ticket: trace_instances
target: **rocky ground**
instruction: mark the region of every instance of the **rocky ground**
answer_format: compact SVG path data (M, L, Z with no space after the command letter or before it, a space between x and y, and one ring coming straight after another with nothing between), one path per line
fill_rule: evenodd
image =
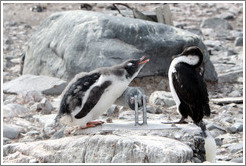
M217 154L216 158L217 162L243 162L243 105L242 101L243 93L243 4L211 3L176 3L170 5L174 26L193 31L201 36L210 53L210 57L215 67L218 74L218 82L214 83L207 82L212 113L211 117L204 120L208 125L207 127L215 138L217 146ZM10 144L18 142L32 142L38 140L44 140L56 137L64 137L70 134L65 132L65 136L51 129L49 125L49 119L52 119L57 112L57 108L59 103L59 97L54 95L46 95L34 91L27 94L3 94L3 116L4 144ZM52 13L59 11L72 10L81 10L81 4L42 4L41 8L35 7L36 4L26 3L28 4L3 4L3 70L2 74L4 83L14 79L20 76L20 62L23 51L27 42L43 20ZM148 105L148 119L153 120L173 121L180 117L176 112L172 102L166 102L170 99L167 94L162 98L160 94L157 98L151 99ZM153 92L162 90L169 91L167 78L159 76L135 79L132 85L139 85L144 88L149 97ZM117 106L108 111L108 112L100 118L109 123L118 119L133 121L133 112ZM82 10L90 10L108 13L112 8L112 4L93 4L82 6ZM140 11L153 12L155 8L162 4L128 4L131 6L137 7ZM204 21L214 17L222 18L227 23L216 21L216 23L210 21ZM119 7L122 11L129 10L124 7ZM12 160L5 157L5 162ZM221 102L214 99L223 98Z

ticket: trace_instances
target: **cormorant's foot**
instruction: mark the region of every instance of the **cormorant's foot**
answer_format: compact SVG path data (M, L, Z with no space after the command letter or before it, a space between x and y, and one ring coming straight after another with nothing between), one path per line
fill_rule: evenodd
M184 121L179 121L177 122L160 122L163 124L173 124L171 125L178 124L188 124L188 122Z
M182 116L180 120L177 122L162 122L160 123L167 124L173 124L171 125L180 124L187 124L189 123L184 120L187 118Z

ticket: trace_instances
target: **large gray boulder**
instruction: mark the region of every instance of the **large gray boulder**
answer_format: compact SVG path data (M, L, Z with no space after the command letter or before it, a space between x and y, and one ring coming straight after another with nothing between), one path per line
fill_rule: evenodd
M217 74L210 60L206 49L200 38L196 34L163 24L131 18L112 16L100 13L84 11L68 11L53 14L44 21L36 32L29 41L25 54L26 54L23 72L25 74L46 75L53 76L67 80L71 80L78 72L88 72L96 68L104 66L110 66L121 63L127 59L132 58L138 58L145 56L150 57L150 62L144 67L139 76L167 75L172 56L181 53L185 47L195 45L201 48L205 55L204 61L205 63L205 79L211 81L217 81Z
M193 156L193 151L189 146L176 140L162 137L146 136L133 136L123 137L112 135L96 135L92 136L83 136L67 137L56 140L37 141L37 142L9 144L3 147L3 163L9 163L13 162L20 163L39 162L52 163L144 163L142 162L151 163L181 163L190 161Z

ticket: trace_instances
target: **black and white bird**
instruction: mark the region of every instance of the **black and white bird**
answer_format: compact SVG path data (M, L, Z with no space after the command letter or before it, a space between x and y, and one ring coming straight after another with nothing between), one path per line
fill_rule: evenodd
M201 127L202 130L206 138L205 141L205 146L207 146L207 150L205 150L210 152L206 153L208 160L214 161L215 151L216 150L212 150L216 147L214 140L206 128L206 126L202 120L204 116L210 116L210 111L208 94L206 84L201 73L197 70L203 62L203 54L199 48L195 46L185 48L181 54L174 56L170 66L168 74L169 80L169 84L171 92L177 106L177 110L182 116L179 122L170 122L176 124L185 122L184 120L189 116L197 126Z
M101 122L90 122L98 117L102 114L109 109L110 106L114 103L116 99L120 97L127 88L130 83L138 74L145 64L149 59L145 60L143 57L137 60L133 59L128 60L121 64L110 67L104 67L96 69L88 73L82 73L78 74L73 78L65 89L62 94L62 99L60 104L60 108L58 114L56 118L56 123L59 119L61 122L70 126L80 126L81 128L92 127Z
M177 106L177 110L182 116L179 122L175 123L183 123L185 119L189 116L191 117L195 124L199 124L203 120L204 115L208 116L210 115L210 111L208 94L206 84L201 74L196 70L201 64L203 60L203 55L201 51L198 47L194 46L193 47L189 47L184 50L180 55L174 56L170 66L168 74L169 80L169 84L171 92Z

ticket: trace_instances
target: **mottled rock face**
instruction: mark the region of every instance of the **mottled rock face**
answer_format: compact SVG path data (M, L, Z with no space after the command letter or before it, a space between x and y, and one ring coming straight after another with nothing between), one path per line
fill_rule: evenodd
M150 163L181 163L190 161L194 153L189 146L178 141L162 137L144 136L135 136L121 137L112 135L103 136L99 135L87 136L67 137L60 140L52 140L33 142L28 144L20 143L13 145L4 145L4 158L10 162L29 162L34 159L38 162L55 163L141 163L145 162ZM24 155L18 155L18 157L14 159L10 157L19 154L26 154ZM42 153L37 153L38 150Z
M204 52L205 56L204 60L205 64L205 79L212 81L217 81L217 75L207 53L205 46L197 35L177 28L158 23L129 18L112 16L95 12L77 11L71 11L53 14L42 23L37 31L28 42L28 46L26 50L26 55L23 72L25 74L29 73L37 75L49 75L68 80L74 77L74 75L80 72L87 72L103 66L111 66L120 63L129 58L138 58L145 56L150 57L150 62L140 72L139 77L157 75L167 75L172 56L181 53L185 47L193 45L199 46Z

